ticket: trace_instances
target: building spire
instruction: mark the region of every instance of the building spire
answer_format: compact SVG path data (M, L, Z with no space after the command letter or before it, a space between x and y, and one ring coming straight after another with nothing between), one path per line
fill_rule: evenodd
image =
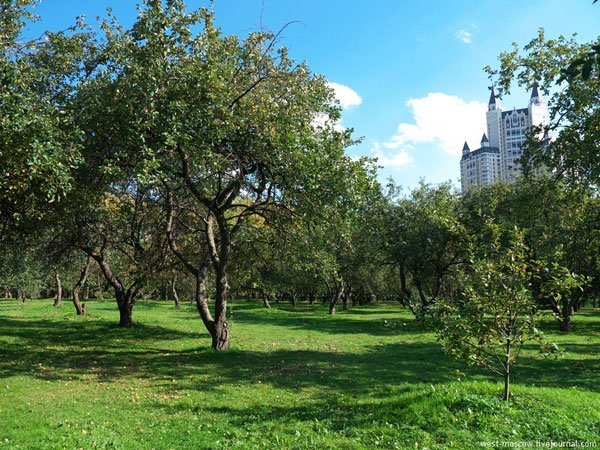
M470 151L470 149L466 141L465 141L462 152L463 154L464 155L469 153Z
M489 141L485 133L483 133L481 140L481 147L489 147Z
M534 86L531 93L531 99L538 98L539 98L539 93L537 87L537 85L534 85Z
M543 100L540 94L539 95L537 84L533 86L530 99L530 104L537 105L541 105L543 102Z
M488 88L491 90L490 97L488 105L496 105L496 97L495 92L494 85L493 85Z
M498 107L496 101L496 97L494 85L492 84L489 88L491 92L490 91L490 96L488 104L488 111L492 111L498 109Z

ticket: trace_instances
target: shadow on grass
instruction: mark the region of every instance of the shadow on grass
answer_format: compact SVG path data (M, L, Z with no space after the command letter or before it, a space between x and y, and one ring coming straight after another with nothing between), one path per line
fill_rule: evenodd
M584 334L600 334L600 309L592 308L588 308L578 311L571 319L571 331L568 333L561 333L558 335L568 337L571 335ZM559 320L552 316L551 311L545 311L545 315L539 324L539 328L546 333L559 333L561 319Z
M571 388L575 387L597 392L600 392L598 381L600 377L600 344L565 343L560 345L565 351L564 356L557 358L552 357L544 358L540 355L536 357L531 356L538 352L539 348L534 345L524 346L529 352L520 356L514 368L515 381L519 383L547 387Z
M223 354L210 351L208 335L137 322L134 328L124 329L102 320L61 320L0 318L0 377L27 376L47 380L71 379L76 380L110 381L128 377L147 379L160 388L173 389L172 380L177 380L177 389L221 390L234 383L265 383L282 388L323 387L332 392L353 392L359 394L385 390L403 383L416 384L437 384L456 380L456 370L495 381L486 371L466 368L463 363L450 360L431 337L423 335L423 341L414 340L421 330L415 320L399 319L377 319L359 320L349 317L307 317L278 311L268 312L254 308L237 308L235 321L304 330L319 330L325 333L368 333L376 336L397 335L399 342L372 345L360 353L346 353L337 351L303 350L246 351L234 350ZM514 382L564 388L565 382L592 391L599 391L600 362L598 358L578 359L571 357L558 360L535 358L533 345L520 358L515 367ZM599 344L565 344L565 348L573 355L596 356ZM170 349L161 349L160 342L169 341ZM172 349L174 342L182 349Z
M133 329L122 329L102 321L80 320L69 321L31 320L0 318L0 354L0 377L27 376L47 380L79 380L108 381L128 377L148 379L156 385L171 389L173 379L178 380L178 388L205 390L224 388L233 382L268 383L275 386L294 388L304 386L328 386L330 390L343 391L349 387L360 392L370 391L377 386L385 387L404 382L413 383L434 383L451 380L458 365L448 360L436 343L398 343L373 346L361 354L313 350L280 350L267 352L234 350L224 353L216 353L210 350L208 336L138 323ZM163 340L180 341L185 348L181 350L161 350L155 343ZM203 348L188 348L196 343Z
M363 434L363 430L372 430L374 424L378 422L383 425L393 423L402 424L408 427L415 425L411 419L415 418L415 414L407 414L407 410L413 408L415 404L421 402L426 403L431 401L431 395L421 389L409 393L407 388L395 390L393 398L374 397L366 398L355 395L342 395L337 391L324 394L317 401L305 402L300 405L270 405L266 406L259 404L241 405L237 407L223 406L210 408L210 414L220 415L227 418L229 424L237 429L242 429L254 426L258 423L274 423L284 427L290 426L297 427L298 422L312 423L312 427L316 432L331 433L339 433L348 437L357 436ZM171 410L175 413L186 411L199 414L205 413L205 407L191 405L183 402L175 405L167 405L159 403L152 404L155 408L163 410ZM432 423L428 426L436 427Z
M406 318L388 317L389 314L398 314L398 310L383 309L375 318L375 313L372 309L347 311L334 316L322 314L323 310L310 311L297 310L290 308L279 308L268 310L251 307L242 308L235 304L233 311L234 321L246 324L276 326L294 330L313 331L330 334L368 334L374 336L388 336L406 333L414 333L431 331L429 327L422 323L416 321L407 315ZM357 318L364 315L368 318Z

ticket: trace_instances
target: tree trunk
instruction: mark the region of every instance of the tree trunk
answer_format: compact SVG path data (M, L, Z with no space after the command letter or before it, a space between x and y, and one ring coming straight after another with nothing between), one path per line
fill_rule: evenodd
M229 285L228 282L228 260L231 243L232 230L230 228L221 210L214 215L209 215L206 225L206 232L210 258L214 270L215 276L216 295L214 309L214 320L211 332L212 340L212 348L217 351L224 351L228 349L230 344L230 331L229 324L226 317ZM213 225L213 217L218 222L219 237L218 244L215 238Z
M352 294L350 294L352 293L348 290L347 289L341 297L342 301L342 307L344 311L347 311L348 310L350 298Z
M508 366L505 371L504 378L504 389L503 400L505 401L509 401L510 397L510 366Z
M169 300L168 295L168 289L166 284L162 284L162 285L160 288L160 296L162 300L166 302L167 301Z
M132 313L134 305L136 300L137 294L137 288L131 287L125 292L121 292L123 291L116 292L116 298L120 315L120 319L119 324L120 327L133 327Z
M312 305L314 304L315 298L316 295L313 293L309 293L308 298L309 304Z
M212 337L212 348L217 351L224 351L229 349L230 342L230 338L229 325L226 319L221 321L217 321L216 320Z
M399 269L401 288L402 295L401 298L401 302L405 307L411 305L410 301L412 296L410 289L408 289L406 277L406 271L403 265Z
M125 295L120 302L118 300L118 307L120 315L120 319L119 324L120 327L132 327L133 325L132 316L133 304L128 301Z
M53 306L56 307L60 307L62 302L63 291L62 288L62 284L58 271L55 272L56 290L56 294Z
M359 295L353 294L355 295L351 295L351 302L353 307L356 307L360 305L361 304Z
M420 302L420 313L423 314L426 312L429 305L429 303L422 287L421 280L413 274L413 280L419 296Z
M571 331L571 318L573 314L573 308L572 303L568 297L564 296L562 302L563 302L562 313L561 311L562 320L560 323L560 332L567 333Z
M113 288L120 315L119 327L133 327L132 314L133 308L137 299L141 285L138 279L134 281L127 290L120 279L113 273L111 268L103 253L93 253L91 252L87 254L92 257L98 264L106 280Z
M337 311L336 310L336 306L339 301L343 295L344 293L344 285L342 281L340 284L336 283L335 287L330 300L329 307L329 314L331 315L335 315Z
M336 303L335 298L334 296L330 302L329 307L328 313L329 311L329 315L335 315L337 311L336 308Z
M295 308L297 304L297 296L296 292L292 291L290 294L290 296L292 307L294 307Z
M503 401L509 401L510 397L510 382L511 360L511 338L509 337L506 344L506 349L504 369L504 390Z
M176 281L174 277L171 281L171 285L173 297L175 302L175 305L176 309L180 309L181 305L180 301L176 287Z
M267 309L271 309L271 306L269 300L269 296L267 294L263 294L263 304Z
M225 264L222 263L215 267L216 277L216 287L215 314L212 335L212 349L219 351L224 351L229 348L230 340L230 334L229 325L226 316L227 307L228 279L225 267ZM223 261L224 257L220 260Z
M88 257L85 265L82 270L78 281L73 289L72 294L73 303L76 310L77 315L86 316L86 305L81 303L80 300L79 295L82 288L85 284L87 278L88 272L92 262L92 258Z
M196 271L195 275L196 279L196 283L195 300L198 311L203 322L208 332L213 335L214 320L213 319L208 306L208 302L206 282L210 261L207 259L203 264L199 271Z

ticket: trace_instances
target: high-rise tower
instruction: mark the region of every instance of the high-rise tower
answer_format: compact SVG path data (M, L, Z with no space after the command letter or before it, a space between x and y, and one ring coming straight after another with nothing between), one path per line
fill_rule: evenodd
M487 129L487 143L482 139L481 148L472 152L465 153L464 147L461 162L461 182L463 191L496 181L514 182L517 176L523 172L519 160L523 154L523 147L529 130L534 126L545 126L547 122L547 107L536 86L532 90L528 107L504 111L496 98L494 89L492 86L486 115ZM543 131L540 131L539 139L543 137ZM468 150L466 142L465 146Z

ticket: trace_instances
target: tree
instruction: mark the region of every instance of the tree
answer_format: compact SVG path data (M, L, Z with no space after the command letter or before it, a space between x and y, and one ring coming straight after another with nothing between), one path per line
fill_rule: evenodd
M2 241L4 241L2 246L3 250L0 254L0 288L7 297L12 297L17 298L24 302L29 298L38 297L44 288L47 276L52 272L46 260L40 257L39 243L28 241L23 249L23 240L18 241L8 242L7 236L3 236Z
M449 183L433 187L422 183L417 189L413 190L408 198L390 199L390 209L384 213L386 218L383 230L385 237L383 245L389 263L395 266L398 270L403 301L411 310L416 317L420 317L432 307L446 288L452 285L451 277L457 267L465 263L462 226L458 218L459 195L452 193Z
M570 330L572 316L584 302L597 293L598 229L599 219L597 205L598 200L592 189L579 185L570 185L554 179L549 174L541 174L535 177L525 178L514 184L495 184L467 194L461 202L461 221L480 247L485 249L489 244L490 234L481 232L486 228L486 221L491 217L505 228L517 227L522 230L530 263L540 262L544 268L562 267L588 280L584 286L561 291L560 298L547 295L547 285L552 283L553 270L546 270L531 274L532 292L539 306L551 309L559 322L561 331L566 332Z
M15 226L38 219L44 215L49 203L60 201L73 186L73 170L79 163L79 131L74 123L73 118L64 108L65 103L72 94L77 84L76 79L86 71L81 63L89 33L79 25L59 33L46 33L38 39L27 41L19 40L20 32L26 21L35 19L27 8L33 4L34 0L0 0L0 168L0 227Z
M81 303L80 296L81 291L85 285L88 277L89 272L93 259L91 256L88 256L82 268L78 279L72 290L72 298L73 304L76 310L77 315L85 316L87 313L87 309L85 303Z
M67 239L96 262L106 280L113 289L120 315L119 326L126 327L133 327L133 309L138 297L149 280L161 272L167 249L166 239L162 231L162 209L156 205L153 190L134 181L124 184L112 184L111 189L102 196L98 205L91 208L89 203L84 203L84 210L71 210L69 228L65 228ZM85 281L87 271L84 267L80 279Z
M104 115L86 118L90 135L113 153L115 160L130 160L132 165L142 162L144 174L156 184L167 213L167 229L171 248L197 280L196 300L201 317L212 338L212 347L217 350L228 349L230 338L227 317L231 250L240 231L252 216L261 216L266 220L277 214L309 215L328 202L348 201L368 178L362 162L357 162L344 155L344 148L351 143L350 130L339 131L333 126L340 110L323 78L314 76L305 64L295 64L284 48L276 49L278 36L265 32L251 33L243 42L234 36L224 36L214 27L212 13L204 9L188 14L182 1L162 2L149 0L144 3L137 21L128 32L115 23L105 22L106 47L111 52L106 74L89 86L97 106L104 108ZM211 267L214 273L216 294L213 314L209 311L206 295L206 278ZM197 220L185 233L180 226L192 218ZM189 253L183 251L190 241L201 247ZM316 118L329 118L318 127ZM191 229L196 237L187 238Z
M539 309L532 291L531 274L538 271L539 263L530 261L522 232L515 229L506 232L498 225L488 220L485 231L490 234L491 239L485 249L471 250L472 261L466 274L462 290L459 295L440 299L435 308L435 316L440 340L445 350L452 356L487 368L504 378L504 400L509 401L511 373L524 343L530 340L541 342L543 351L547 352L555 347L543 341L543 336L536 327L539 316ZM579 285L580 281L567 271L556 271L553 275L553 292Z

